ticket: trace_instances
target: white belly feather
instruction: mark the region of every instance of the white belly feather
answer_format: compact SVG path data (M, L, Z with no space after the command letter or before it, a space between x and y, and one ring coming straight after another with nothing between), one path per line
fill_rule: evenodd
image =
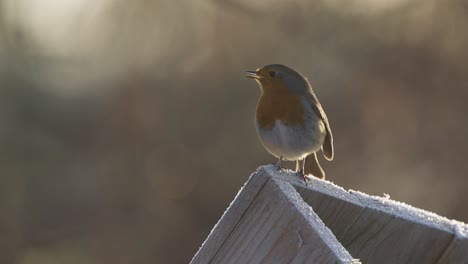
M324 142L326 132L324 123L316 114L310 105L303 100L305 108L306 122L305 126L296 125L292 126L285 126L282 121L278 120L277 119L272 129L268 129L260 128L257 121L255 122L258 135L262 143L270 154L278 158L282 156L285 160L297 160L302 159L311 153L318 151Z

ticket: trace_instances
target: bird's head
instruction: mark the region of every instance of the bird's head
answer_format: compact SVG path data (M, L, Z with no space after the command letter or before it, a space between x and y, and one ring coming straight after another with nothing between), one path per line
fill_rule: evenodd
M274 93L289 92L298 95L302 95L310 91L310 86L306 78L296 71L284 65L278 64L271 64L262 67L254 71L246 71L246 77L255 79L258 83L263 93Z

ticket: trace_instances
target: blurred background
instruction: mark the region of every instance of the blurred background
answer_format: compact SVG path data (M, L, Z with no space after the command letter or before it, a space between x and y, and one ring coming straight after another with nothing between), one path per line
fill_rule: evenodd
M463 0L349 0L295 1L277 0L133 0L0 0L0 263L37 264L74 263L188 263L239 189L258 166L277 161L259 144L252 120L260 91L254 81L244 78L244 71L272 63L282 63L295 68L309 78L329 117L334 134L336 155L333 162L322 161L328 179L344 187L376 195L388 194L394 199L462 221L468 221L467 175L468 171L468 64L468 3Z

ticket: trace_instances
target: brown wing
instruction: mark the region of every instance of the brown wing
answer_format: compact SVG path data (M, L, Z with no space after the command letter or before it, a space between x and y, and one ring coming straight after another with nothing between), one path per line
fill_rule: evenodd
M325 140L322 146L322 151L324 155L324 157L328 160L333 160L334 156L333 137L328 119L320 103L314 93L311 87L309 86L310 88L310 92L307 96L311 99L312 103L312 107L317 114L323 121L325 125L326 129L326 135Z

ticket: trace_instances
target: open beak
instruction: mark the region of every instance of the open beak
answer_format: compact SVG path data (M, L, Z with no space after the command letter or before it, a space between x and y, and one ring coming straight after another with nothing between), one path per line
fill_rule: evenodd
M246 71L246 75L245 76L249 78L259 79L261 76L256 73L258 72L254 71Z

